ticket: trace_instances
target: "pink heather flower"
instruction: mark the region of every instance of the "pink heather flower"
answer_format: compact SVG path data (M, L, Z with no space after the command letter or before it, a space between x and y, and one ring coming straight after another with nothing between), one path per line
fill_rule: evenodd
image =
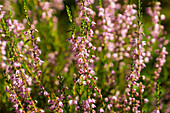
M107 47L110 53L111 52L114 50L114 46L113 42L109 42L108 47Z
M73 100L69 100L69 105L71 106L73 104Z
M160 18L161 20L165 20L165 15L163 14L162 13Z
M77 105L78 104L78 100L76 100L74 101L72 102Z
M19 113L23 113L23 110L21 109L20 108Z
M148 103L150 101L148 99L144 99L144 103Z
M113 69L111 72L112 75L115 75L115 71Z
M102 47L98 47L98 51L101 52L102 51Z
M87 85L86 84L86 81L83 81L83 86Z
M40 38L41 37L37 37L36 43L37 41L37 43L41 41Z
M96 100L94 99L92 99L92 103L96 103Z
M133 107L132 110L134 112L135 112L139 109L137 107Z
M17 111L18 109L18 104L14 104L13 106Z
M91 23L93 27L96 23L94 21L91 22Z
M3 61L1 64L2 68L5 68L6 66L6 65Z
M44 95L47 96L49 95L47 91L44 91Z
M105 102L108 102L108 98L105 98Z
M146 41L142 41L142 46L145 46L146 45Z
M149 62L149 58L147 57L144 58L145 63L148 63Z
M87 23L91 20L87 17L84 18Z
M63 107L63 103L61 101L57 104L61 107Z
M156 113L160 113L160 111L158 110L156 110Z
M99 17L103 17L104 15L104 9L103 8L99 8L98 18Z
M95 50L96 50L96 47L93 46L92 49Z
M167 50L166 52L166 47L163 47L162 52L164 54L168 54Z
M111 54L109 53L106 54L107 58L111 58Z
M40 112L40 113L44 113L45 111L41 109Z
M118 54L117 53L113 53L112 56L113 58L117 58L118 56Z
M63 113L63 109L60 108L58 112L61 113Z
M117 101L117 97L116 96L112 96L112 100L113 100Z
M9 89L9 86L6 86L6 90L8 93Z
M110 110L113 105L112 104L108 104L107 107L109 110Z
M96 93L93 93L94 98L96 95Z
M104 111L101 107L99 111L100 111L100 113L104 112Z
M92 104L91 107L92 109L96 107L95 104Z
M78 109L81 107L77 106L76 106L75 110L78 111Z
M126 111L129 111L130 109L129 105L128 107L125 108Z
M32 89L31 88L27 88L30 93Z

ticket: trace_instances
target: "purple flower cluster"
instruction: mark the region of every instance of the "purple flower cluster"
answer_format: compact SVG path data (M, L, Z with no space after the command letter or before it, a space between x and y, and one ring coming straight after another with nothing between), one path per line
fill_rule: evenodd
M7 60L6 56L6 52L5 47L6 49L6 43L8 42L4 41L1 41L0 39L0 47L1 51L0 49L1 55L1 59L3 60L0 61L2 69L3 68L7 67L6 66L6 60Z
M92 40L94 32L93 33L93 28L96 23L90 19L91 15L92 17L95 15L93 11L89 8L88 7L89 5L94 3L94 1L88 1L86 0L81 3L82 2L76 1L79 6L80 10L79 15L79 19L81 19L81 23L82 23L84 19L85 28L84 29L82 28L81 30L84 30L84 34L81 35L83 36L77 36L73 33L71 40L70 38L69 40L72 45L72 50L74 51L75 57L75 62L77 66L78 70L77 74L75 78L77 78L76 83L85 87L86 86L88 91L86 92L88 93L87 96L88 98L82 101L82 105L76 107L76 110L84 108L83 109L83 110L85 113L91 111L94 113L95 113L96 104L95 106L96 101L94 98L90 98L93 96L90 94L89 90L93 90L92 89L98 93L100 99L101 98L103 101L102 97L101 92L97 87L97 85L96 83L98 79L95 75L93 64L95 59L95 55L91 55L91 51L97 50L96 49L90 41L91 40ZM97 98L96 97L96 94L94 94L93 97ZM101 108L100 112L103 112L103 109ZM91 24L91 26L88 26L88 24ZM80 98L82 97L77 97ZM81 107L83 108L80 108Z
M6 29L9 35L5 34L1 34L4 36L2 37L7 37L12 41L1 41L1 51L3 60L2 63L2 69L3 67L5 71L6 70L4 74L7 76L8 86L7 84L6 90L10 95L10 99L13 104L14 102L14 107L17 113L18 112L25 112L24 107L26 107L27 111L31 110L32 111L37 111L36 103L37 101L32 99L31 95L31 87L34 81L35 84L36 83L40 84L38 79L41 73L41 70L39 70L39 66L44 62L38 57L41 53L41 51L36 44L40 42L40 38L34 39L33 34L34 33L39 31L35 30L31 30L25 31L25 33L26 34L21 36L21 33L25 30L25 26L23 23L19 23L18 20L14 20L8 19L6 21L8 25ZM8 49L12 52L6 56L6 52L5 48L6 44L8 44ZM31 40L31 45L27 45ZM14 41L18 39L20 39L20 41ZM3 27L5 28L5 24ZM2 20L1 23L3 23Z
M149 40L146 44L147 48L148 46L148 51L146 53L148 56L148 58L144 60L147 60L148 63L151 58L152 60L152 57L150 51L154 51L157 55L156 61L154 65L154 69L155 67L153 74L155 75L153 79L154 79L153 85L155 86L152 89L152 91L155 91L156 86L157 82L156 81L160 76L160 74L162 70L162 66L165 64L166 60L166 56L168 53L166 50L166 45L167 45L169 41L165 39L166 31L165 32L164 27L161 23L161 21L165 20L165 15L160 13L161 7L160 8L161 3L159 2L154 2L156 3L151 3L148 5L153 5L153 7L149 7L147 8L147 12L151 17L152 25L154 25L149 28L150 32L151 30L150 35L147 36L148 40ZM155 44L157 44L157 47L159 48L153 49L153 47L151 47ZM159 109L158 111L160 112Z
M13 105L15 112L20 113L32 112L30 113L38 112L42 113L47 112L83 112L85 113L122 112L143 113L143 106L150 101L145 94L146 90L150 92L149 88L154 92L156 88L156 81L161 74L162 67L166 62L166 56L168 53L166 49L168 42L165 38L164 26L160 22L165 19L165 15L160 13L160 2L152 2L153 7L148 7L147 12L151 17L152 25L149 29L150 31L146 37L143 28L142 20L140 15L141 9L134 4L120 4L118 0L103 0L95 9L96 0L75 0L77 4L77 16L71 20L72 16L68 14L72 26L70 31L73 35L68 39L71 45L71 55L68 55L66 59L67 63L63 65L63 69L57 70L56 68L62 51L55 49L49 52L47 61L43 61L39 58L42 52L38 45L41 41L40 37L36 36L39 32L36 28L38 22L49 22L50 29L56 30L58 19L54 14L59 10L63 10L64 8L63 0L56 0L42 1L38 1L34 1L36 4L35 8L40 12L40 18L38 18L36 13L30 10L22 22L7 16L8 13L2 10L3 5L0 5L0 67L3 71L3 75L6 79L6 90L9 94L9 98ZM50 72L52 78L56 85L55 89L45 89L46 85L42 84L49 80L41 81L44 79L49 78L43 75L46 71ZM156 56L154 66L150 73L156 76L152 77L143 73L152 59L153 60L153 56ZM72 83L64 83L66 79L68 73L74 73L72 76ZM32 20L29 22L28 14ZM155 87L150 88L150 85L155 85ZM61 73L62 75L56 75L56 73ZM154 51L157 55L152 55ZM68 69L73 65L73 69ZM153 48L157 43L159 45ZM44 67L48 69L43 70ZM38 96L38 99L34 98ZM27 23L30 28L28 28Z

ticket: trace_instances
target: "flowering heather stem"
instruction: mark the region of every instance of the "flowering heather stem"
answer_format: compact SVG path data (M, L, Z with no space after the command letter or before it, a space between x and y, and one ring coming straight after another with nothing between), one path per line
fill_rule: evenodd
M29 28L31 28L30 20L28 16L27 6L26 1L27 0L23 0L23 4L24 8L25 16L27 20L27 25L28 23Z
M21 77L19 73L19 78L22 78L23 78L24 82L27 92L28 95L30 100L31 100L31 102L35 110L36 113L37 111L37 109L33 100L32 99L31 95L30 97L30 93L28 89L28 88L25 77L23 73L24 73L20 64L19 69L20 67L22 77ZM18 58L19 55L17 53L14 48L15 47L12 47L13 49L13 51L16 57L17 57L17 61L20 62ZM15 67L14 68L17 72L17 68ZM15 63L14 60L13 63ZM13 41L14 41L14 40L13 39ZM13 43L12 45L13 46ZM17 47L16 46L16 48L17 48ZM19 49L18 48L18 50L19 50Z
M10 84L9 83L9 87L12 91L16 97L16 98L19 103L19 104L21 107L23 111L23 113L26 113L22 104L17 95L17 94L14 89L12 85ZM8 88L8 86L6 87ZM8 90L9 89L7 89L7 90Z
M99 94L102 102L103 108L105 109L105 104L104 106L103 98L101 92L102 91L98 91ZM88 39L89 32L88 31L89 27L88 29L88 24L89 24L87 20L87 24L85 25L87 25L86 38ZM92 76L92 79L94 83L95 87L97 87L97 83L96 85L94 78ZM85 17L88 18L86 11L85 9L84 14L85 12ZM87 71L90 75L90 72L87 66ZM86 74L86 78L87 80L87 76ZM82 1L85 2L85 0ZM84 60L85 62L85 57ZM83 5L84 5L84 4L83 3ZM105 111L105 112L106 112L107 111Z
M100 8L101 6L102 8L102 0L98 0Z
M160 111L160 101L159 103L161 96L161 92L162 94L161 89L160 83L161 85L161 83L158 79L157 81L156 94L155 94L157 102L156 104L157 108L157 111L161 112Z
M140 57L141 53L140 48L141 50L139 43L140 45L140 38L141 32L140 34L141 29L142 21L141 8L142 10L141 3L141 2L142 1L138 0L138 38L139 36L138 41L137 48L139 56L138 54L138 58L139 62L141 58ZM140 78L139 79L139 88L140 102L140 112L143 113L142 106L143 108L143 104L142 91L142 82L140 82ZM141 69L138 69L137 76L139 73L139 77L140 77L140 73ZM142 66L140 65L138 68L139 68Z
M21 74L18 74L20 79L21 78L24 78L23 79L27 92L28 95L30 100L31 100L33 106L36 112L37 112L37 109L30 95L30 93L28 89L27 84L25 80L25 76L23 74L21 65L18 67L20 68L22 77L19 75ZM12 40L12 38L9 33L9 39L11 40L11 44L12 50L15 56L16 56L16 60L19 62L20 62L18 58L19 56L14 48L14 43L15 45L14 40L13 38ZM2 21L3 26L2 24L3 28L4 26L4 31L6 29L4 24L3 23ZM15 63L14 59L13 61L12 59L13 65ZM16 71L19 70L15 67L14 68ZM17 47L16 48L19 50ZM22 105L21 107L23 108ZM18 101L20 101L19 99ZM15 92L15 94L16 94L16 93Z

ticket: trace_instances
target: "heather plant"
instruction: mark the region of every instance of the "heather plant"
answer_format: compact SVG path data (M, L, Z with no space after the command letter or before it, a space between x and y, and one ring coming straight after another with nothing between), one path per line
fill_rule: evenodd
M73 1L53 0L11 0L7 1L2 1L2 5L0 5L0 80L2 81L0 84L0 104L0 111L5 112L30 113L59 112L70 113L120 113L147 113L149 112L158 113L162 112L169 113L169 106L168 102L169 92L165 87L168 83L167 71L168 67L166 67L168 41L167 34L165 27L162 23L166 18L161 11L161 2L154 0L148 2L140 0L135 1L131 0L77 0ZM147 20L150 24L144 24Z

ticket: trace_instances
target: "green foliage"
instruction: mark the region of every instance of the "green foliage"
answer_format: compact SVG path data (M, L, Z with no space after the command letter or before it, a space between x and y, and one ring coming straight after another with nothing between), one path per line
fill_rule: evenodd
M69 17L69 21L72 23L73 22L71 12L68 6L66 4L66 9L68 17Z

